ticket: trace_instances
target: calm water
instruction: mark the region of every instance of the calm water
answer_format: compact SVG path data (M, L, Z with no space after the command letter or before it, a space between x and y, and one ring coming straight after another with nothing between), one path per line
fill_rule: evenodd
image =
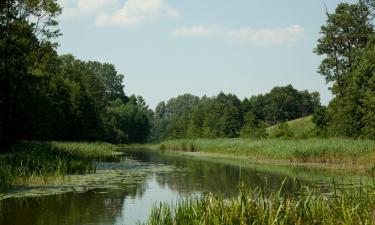
M250 186L257 187L261 186L278 190L285 177L294 178L287 181L284 187L285 191L294 194L298 192L298 188L301 184L313 186L324 186L332 181L333 176L342 183L351 182L358 182L364 178L346 172L345 174L338 174L334 171L315 170L299 167L264 165L257 165L245 162L221 159L204 159L188 156L183 156L176 153L165 153L148 150L135 149L125 151L122 162L118 163L98 163L98 174L92 175L72 176L71 185L42 187L34 187L26 189L19 188L3 196L4 200L0 201L0 225L50 225L120 225L135 224L139 221L144 222L150 213L152 205L162 202L172 202L187 196L198 196L205 192L217 192L229 197L238 193L238 184L242 181Z

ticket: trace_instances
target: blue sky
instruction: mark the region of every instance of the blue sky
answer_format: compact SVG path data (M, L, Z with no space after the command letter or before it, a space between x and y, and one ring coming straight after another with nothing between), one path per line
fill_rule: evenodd
M59 20L62 35L59 39L60 46L58 50L60 54L70 53L81 59L113 63L119 72L125 75L125 91L128 95L133 94L142 95L152 109L159 103L180 94L189 93L200 96L204 95L213 96L221 91L233 93L242 98L270 91L272 87L292 84L295 88L320 92L323 104L330 102L331 94L324 80L316 71L321 59L312 52L319 37L320 26L325 23L324 2L331 12L340 1L336 0L218 0L66 0L58 0L65 9Z

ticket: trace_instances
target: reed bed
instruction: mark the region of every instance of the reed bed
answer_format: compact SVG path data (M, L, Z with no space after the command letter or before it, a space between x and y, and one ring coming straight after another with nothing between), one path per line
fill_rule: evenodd
M106 143L84 143L62 142L21 142L12 146L6 154L0 155L0 192L5 191L16 185L41 184L45 184L53 182L60 182L64 180L65 175L70 174L75 174L92 173L96 171L94 161L111 161L117 158L114 152L114 146Z
M187 151L226 154L226 155L250 157L255 159L282 160L290 162L311 163L333 163L359 165L371 167L375 158L375 140L359 140L339 138L322 138L300 139L250 139L236 138L234 139L218 139L172 140L163 142L159 145L159 149L179 151Z
M316 225L341 224L375 224L375 186L354 186L341 190L334 190L331 194L324 193L317 189L312 190L307 187L302 188L298 196L286 196L280 191L268 193L259 189L251 190L242 187L240 193L236 198L225 199L219 195L211 194L207 194L202 197L184 199L172 204L161 203L153 207L152 212L146 224L151 225L211 225L224 224L228 225L251 224L255 225L298 224Z

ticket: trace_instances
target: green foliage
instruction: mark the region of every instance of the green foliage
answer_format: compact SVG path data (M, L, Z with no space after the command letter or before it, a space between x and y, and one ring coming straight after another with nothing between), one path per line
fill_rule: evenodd
M244 138L260 138L265 137L268 135L266 131L266 127L265 123L256 118L255 115L251 113L247 113L245 116L244 123L244 125L241 130L241 134L240 136Z
M18 138L46 140L77 140L92 141L101 140L115 143L144 142L149 134L151 114L152 114L142 98L133 96L129 98L124 94L122 82L123 75L117 73L113 65L96 62L84 62L76 59L70 55L66 55L59 57L55 56L53 61L55 65L55 74L49 71L45 71L45 76L35 84L29 84L20 102L25 106L18 111L16 125ZM36 84L44 88L39 89Z
M160 102L156 108L153 119L153 124L151 132L151 136L150 140L153 142L157 142L163 139L170 138L182 138L187 136L188 122L190 119L192 109L198 104L200 100L199 97L189 94L185 94L171 99L166 102Z
M243 101L243 105L245 112L251 111L255 116L259 119L265 122L269 125L275 125L279 123L307 116L313 114L316 108L320 107L320 100L319 93L315 92L310 93L307 91L299 91L295 89L290 85L283 87L274 87L269 93L262 95L253 96Z
M153 141L157 141L169 139L198 138L221 138L225 137L230 138L240 137L257 138L267 136L266 129L267 124L272 124L293 119L312 114L320 105L319 93L310 93L307 91L298 91L290 85L285 87L275 87L271 92L264 95L254 96L249 99L239 100L236 95L220 93L216 96L210 97L203 96L200 100L198 97L187 94L173 98L166 103L162 102L157 106L154 116L152 133Z
M339 135L346 136L370 138L375 138L374 108L375 92L375 59L374 61L375 53L375 40L371 39L366 48L363 52L360 59L355 65L354 69L348 76L348 81L349 85L344 96L335 99L330 103L332 121L331 126L331 130L342 129Z
M335 13L331 14L327 13L327 23L321 27L323 36L318 40L318 44L315 50L317 54L326 56L321 63L319 71L326 79L326 81L333 83L332 91L335 96L327 108L319 109L314 116L314 120L319 130L319 135L340 136L358 138L375 138L374 107L375 92L374 77L374 54L375 50L374 37L374 25L373 21L374 9L374 1L367 1L361 0L354 4L342 3L337 6Z
M302 187L298 197L288 196L281 193L282 187L277 191L273 191L267 192L263 190L255 189L248 189L241 186L240 193L237 197L226 199L221 196L208 193L201 197L183 199L172 205L165 204L155 205L147 223L145 224L156 225L161 224L166 225L181 224L179 225L192 224L196 225L205 224L226 224L230 225L245 224L326 224L375 224L373 218L373 212L375 209L375 202L373 196L375 193L375 187L371 185L369 186L360 186L350 187L344 190L336 189L329 195L325 194L321 189L312 190L307 187Z
M291 137L301 139L316 137L318 134L319 129L317 127L313 122L314 118L313 116L308 116L306 117L305 117L283 123L267 128L268 134L272 137L282 137L286 138Z
M270 132L270 137L275 138L289 138L294 136L294 134L292 130L290 128L288 124L289 123L281 123L273 128Z
M34 85L39 89L38 83L44 75L44 69L48 66L43 61L47 55L51 53L50 49L54 46L49 40L59 35L59 31L53 29L57 24L55 18L61 13L61 9L55 1L51 0L34 0L30 1L10 0L1 2L0 13L0 113L0 146L7 145L16 139L16 135L15 122L17 121L20 108L24 107L22 98L29 89L30 85ZM29 22L30 21L39 21L39 23Z
M318 72L324 76L327 82L333 82L332 92L336 95L343 96L347 86L346 82L348 73L352 71L353 66L360 56L360 52L366 45L370 35L374 33L374 29L372 23L371 24L372 15L370 6L363 1L354 4L344 3L340 3L336 8L335 13L329 14L331 13L326 12L327 18L326 24L321 27L321 31L322 37L318 40L318 44L314 51L319 55L324 55L324 58L321 63Z
M61 9L55 0L30 0L26 1L14 0L2 2L0 10L0 133L0 145L2 150L8 145L21 139L32 140L107 141L116 143L123 142L144 142L148 137L151 124L152 114L142 98L132 96L130 100L125 94L123 82L124 76L118 73L113 65L109 64L90 61L86 62L76 59L71 55L58 56L56 52L56 44L51 42L59 33L55 18L61 13Z
M325 136L327 133L327 129L329 121L329 117L327 111L327 107L323 106L321 107L319 107L315 112L312 120L315 125L316 125L317 129L317 134L321 136Z

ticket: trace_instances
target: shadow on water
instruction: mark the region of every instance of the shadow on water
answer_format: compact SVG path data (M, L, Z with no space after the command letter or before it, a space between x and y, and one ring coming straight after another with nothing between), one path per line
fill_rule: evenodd
M182 197L201 194L205 192L213 192L220 193L226 196L233 196L238 193L240 181L253 188L264 188L270 190L278 190L286 177L293 178L286 180L283 190L287 194L297 194L301 185L328 187L334 175L339 183L359 182L357 181L364 178L351 174L337 175L335 171L286 166L253 164L248 161L194 157L173 153L142 149L126 149L121 162L106 163L98 164L98 175L93 176L94 182L89 183L92 187L85 191L33 197L12 197L0 201L0 224L13 225L26 225L30 224L41 225L52 224L56 225L87 224L109 225L134 224L139 220L144 221L149 215L152 205L161 201L172 202ZM73 182L78 183L87 176L76 176ZM101 171L110 171L111 176L101 176Z

